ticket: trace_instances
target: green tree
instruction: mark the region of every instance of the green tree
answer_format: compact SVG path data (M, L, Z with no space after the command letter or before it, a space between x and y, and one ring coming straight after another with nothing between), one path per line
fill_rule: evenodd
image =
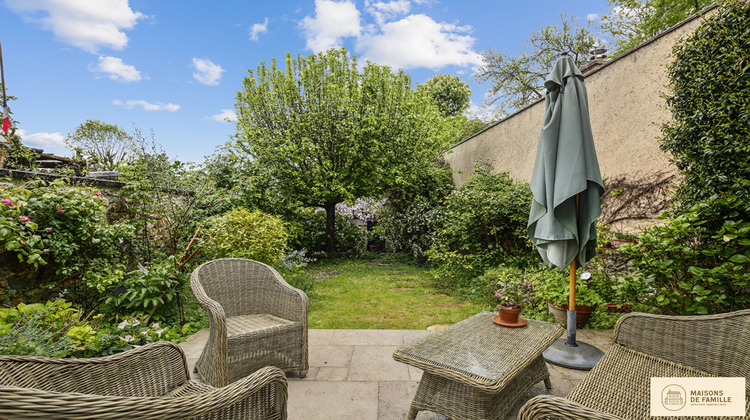
M327 250L335 249L335 207L337 203L382 195L390 185L408 183L420 167L432 163L444 150L452 135L441 129L444 121L429 98L412 90L410 77L401 71L394 73L390 68L368 63L359 71L356 57L350 56L344 48L297 58L287 53L284 70L279 69L275 60L269 65L262 63L244 79L243 88L237 95L237 144L270 172L286 195L308 207L323 207L326 211Z
M87 120L76 128L72 133L69 133L65 140L66 144L73 149L80 149L87 159L92 159L94 168L102 170L115 170L125 158L129 152L132 140L132 136L116 125L108 124L98 120Z
M544 97L544 82L554 63L563 52L567 52L579 67L588 62L590 50L597 40L592 32L591 22L580 23L578 18L564 14L559 14L560 21L559 25L549 24L535 31L528 40L528 48L519 52L515 57L489 48L481 54L483 62L474 77L481 82L488 82L490 86L488 93L488 104L498 103L502 107L501 112L508 112L522 108Z
M418 86L418 91L422 91L430 97L437 106L442 115L449 117L457 116L464 112L469 106L472 92L468 84L460 80L457 76L445 74L439 74L429 79L424 83Z
M610 54L616 57L642 43L704 8L715 2L712 0L607 0L612 12L602 16L601 29L613 37L615 41L615 48Z

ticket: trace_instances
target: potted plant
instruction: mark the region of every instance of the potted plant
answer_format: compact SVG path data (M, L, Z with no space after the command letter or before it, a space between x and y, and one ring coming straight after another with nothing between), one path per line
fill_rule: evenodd
M519 315L524 305L532 301L534 297L534 287L531 282L521 276L506 280L497 283L497 289L495 293L498 302L497 307L500 317L501 322L508 324L517 324Z
M544 270L537 273L534 277L534 284L537 290L537 296L542 299L546 300L549 310L555 317L556 322L565 322L567 319L567 314L570 288L569 275L558 270ZM586 281L581 280L577 282L576 293L576 323L577 327L583 327L589 320L597 305L605 303L598 290L598 280L594 277Z

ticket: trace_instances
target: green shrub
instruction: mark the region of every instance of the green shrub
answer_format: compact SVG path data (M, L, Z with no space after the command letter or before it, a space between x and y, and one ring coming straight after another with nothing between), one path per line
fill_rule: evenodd
M692 34L676 45L673 51L675 59L669 68L671 94L667 99L673 115L672 121L664 126L661 147L672 155L674 164L680 169L683 181L678 190L676 208L664 225L650 229L638 237L640 243L621 248L625 256L630 258L635 273L622 279L616 288L622 293L628 293L637 299L642 309L670 314L700 314L724 312L748 307L749 280L748 261L750 254L750 124L750 68L747 58L750 54L750 8L745 2L731 1L725 3Z
M747 205L737 197L725 198L712 197L669 219L664 226L657 226L639 236L639 243L622 247L623 253L630 258L635 272L622 280L620 287L627 288L646 309L669 314L700 314L725 312L750 307L750 220L746 219Z
M172 321L178 321L177 310L177 294L187 284L189 275L175 270L173 256L163 260L148 264L128 273L122 283L125 291L120 294L108 293L104 300L106 312L111 315L107 319L119 317L126 314L132 317L143 316L149 316L149 320L164 322L168 319ZM101 293L114 289L118 285L110 284Z
M750 41L750 7L744 1L728 1L723 3L718 12L706 20L689 36L675 45L673 52L674 60L668 69L672 94L667 99L672 112L673 120L665 125L661 147L672 156L672 161L680 170L684 180L680 188L680 198L688 207L715 194L721 196L728 194L734 195L746 202L750 201L750 110Z
M251 259L275 266L279 264L287 247L288 235L281 218L268 215L258 210L252 212L243 208L235 208L224 215L211 219L209 236L203 245L202 252L209 259L230 257Z
M326 211L318 211L308 208L300 208L293 216L290 229L295 234L291 246L298 251L304 249L312 253L326 252L327 236L325 231L326 225ZM336 213L336 252L361 252L365 249L367 241L367 232L349 222L347 217Z
M6 185L0 185L0 223L0 252L14 253L20 261L38 267L47 264L46 258L49 252L44 245L38 223L30 217L37 218L28 210L28 202L32 194L30 190L20 187L10 187Z
M73 186L64 181L59 180L52 182L36 181L26 185L31 193L26 205L29 213L33 214L39 233L43 240L50 264L55 267L57 276L79 276L96 275L88 272L92 270L92 261L106 265L119 259L129 240L133 239L133 233L129 226L122 224L109 224L107 218L107 201L97 189Z
M422 197L417 197L402 209L395 206L386 205L378 214L378 223L374 230L386 243L390 251L401 253L410 253L416 262L421 263L426 260L425 252L432 246L433 235L441 216L441 207Z
M434 273L435 277L449 284L467 280L482 274L487 268L501 264L523 267L537 259L527 235L526 230L531 200L531 193L526 183L515 182L507 173L495 174L490 173L490 167L480 167L472 177L446 198L444 211L435 234L434 247L427 252L428 260L435 266Z
M423 264L426 260L425 252L432 246L433 234L438 227L444 199L454 190L452 174L449 166L442 161L422 169L415 178L408 183L395 184L390 187L387 200L377 215L377 224L374 230L376 235L385 240L387 249L394 252L411 254L415 262Z
M93 340L96 335L95 329L85 320L81 320L79 311L71 307L71 303L59 299L51 302L28 304L21 303L15 308L0 308L0 354L49 356L54 357L66 357L77 351L84 350L88 341Z

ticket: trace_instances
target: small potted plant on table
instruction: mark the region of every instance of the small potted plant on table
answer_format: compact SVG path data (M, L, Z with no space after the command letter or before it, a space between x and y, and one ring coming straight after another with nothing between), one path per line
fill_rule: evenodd
M534 297L534 286L526 279L521 276L508 279L497 283L498 288L495 295L498 301L497 309L499 313L499 321L495 321L500 325L512 327L522 326L526 324L526 319L519 319L519 315L524 305L532 301Z

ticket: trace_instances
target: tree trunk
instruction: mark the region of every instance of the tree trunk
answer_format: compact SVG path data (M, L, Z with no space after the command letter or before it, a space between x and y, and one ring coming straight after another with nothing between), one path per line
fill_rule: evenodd
M335 236L335 209L336 203L325 203L324 208L326 212L326 225L327 245L326 249L328 253L334 253L336 249Z

